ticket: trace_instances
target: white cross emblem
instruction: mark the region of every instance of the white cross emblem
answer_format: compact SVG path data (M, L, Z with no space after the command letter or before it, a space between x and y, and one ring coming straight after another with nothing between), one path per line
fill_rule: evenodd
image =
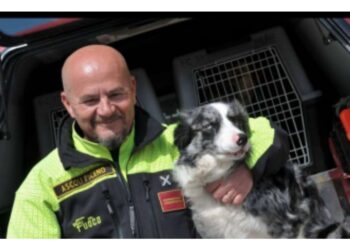
M161 183L162 187L163 187L167 185L171 186L169 185L171 185L170 179L170 175L168 174L164 177L165 176L160 176L160 180L163 182Z

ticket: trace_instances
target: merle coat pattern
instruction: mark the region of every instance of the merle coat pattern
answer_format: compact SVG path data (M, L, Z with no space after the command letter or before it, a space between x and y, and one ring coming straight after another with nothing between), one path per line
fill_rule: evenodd
M181 114L180 122L175 132L175 144L180 152L180 156L174 167L174 177L181 187L189 201L193 214L193 219L200 236L207 238L292 238L300 237L305 238L348 238L350 234L350 220L347 216L343 222L338 222L334 220L320 197L314 184L307 177L302 169L287 162L274 174L255 181L254 186L242 205L238 206L230 205L225 205L217 201L208 193L204 189L204 185L229 175L238 165L243 163L249 155L251 145L248 140L249 130L248 116L243 107L235 100L232 104L217 103L209 104Z

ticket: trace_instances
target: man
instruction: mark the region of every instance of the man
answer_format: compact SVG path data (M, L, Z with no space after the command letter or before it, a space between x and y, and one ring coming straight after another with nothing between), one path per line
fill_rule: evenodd
M130 238L134 237L153 238L189 238L196 237L196 232L191 220L190 215L181 192L171 178L171 169L179 153L173 144L173 132L176 125L171 125L165 128L149 116L146 112L135 106L136 102L136 80L130 73L124 57L113 48L103 45L89 45L78 50L68 57L62 68L62 78L64 90L61 94L61 99L70 116L65 118L59 130L58 148L54 150L34 167L17 192L8 230L8 238L80 238L99 237ZM227 180L218 181L209 185L207 189L217 199L226 203L240 204L252 188L252 175L245 167L241 167ZM264 162L252 172L266 173Z

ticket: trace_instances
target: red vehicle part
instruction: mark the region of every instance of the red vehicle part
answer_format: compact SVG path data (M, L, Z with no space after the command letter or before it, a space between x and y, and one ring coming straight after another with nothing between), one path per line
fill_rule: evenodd
M340 120L345 131L346 136L349 142L350 140L350 108L345 108L347 109L342 110L339 115L340 119Z
M331 180L339 180L341 183L348 202L350 202L350 175L345 172L344 173L343 165L335 146L333 140L330 138L328 142L330 150L336 166L332 169L328 171L328 174Z

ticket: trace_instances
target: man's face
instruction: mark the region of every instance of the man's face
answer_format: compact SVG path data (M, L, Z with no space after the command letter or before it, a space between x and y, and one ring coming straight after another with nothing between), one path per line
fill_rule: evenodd
M83 132L86 138L93 141L98 142L108 147L112 148L120 145L130 131L134 118L134 106L136 102L135 91L136 93L136 85L134 77L130 75L128 71L110 66L90 65L90 67L86 67L81 75L70 79L70 89L62 93L62 100L66 108L72 117L76 120Z

